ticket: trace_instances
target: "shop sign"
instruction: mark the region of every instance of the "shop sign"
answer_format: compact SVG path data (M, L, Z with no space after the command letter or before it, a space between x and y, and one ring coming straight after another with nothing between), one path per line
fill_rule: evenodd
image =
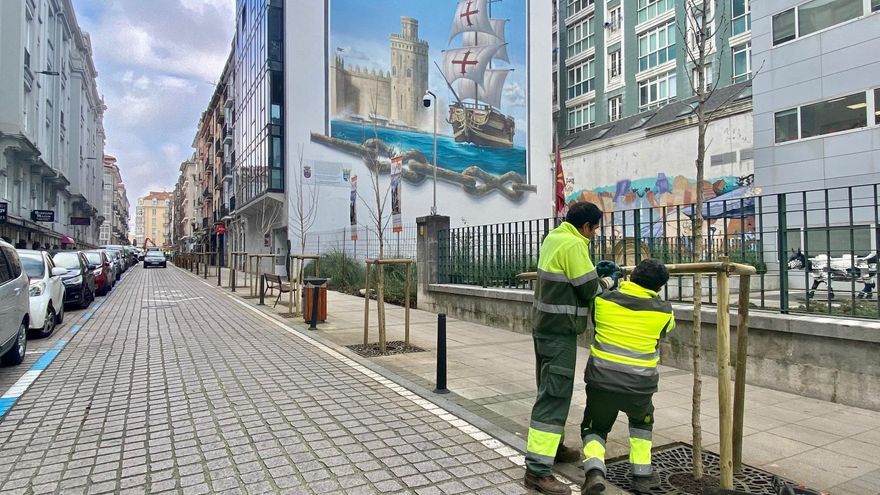
M36 222L55 222L55 212L52 210L31 210L31 219Z

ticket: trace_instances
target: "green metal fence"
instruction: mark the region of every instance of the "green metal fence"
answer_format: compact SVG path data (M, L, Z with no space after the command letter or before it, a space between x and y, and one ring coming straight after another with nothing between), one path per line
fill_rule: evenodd
M759 274L750 291L753 307L789 313L819 313L834 316L880 318L880 300L877 296L877 248L880 243L878 184L857 186L761 195L725 195L703 203L703 242L697 247L694 220L695 205L644 207L606 214L591 247L593 260L608 259L623 265L633 265L647 256L669 263L716 261L724 255L728 260L755 266ZM441 283L527 289L530 285L515 278L518 273L536 270L542 238L561 220L546 218L488 225L458 227L438 232L439 279ZM664 290L667 299L684 302L693 300L692 278L680 276L673 278ZM714 304L717 293L714 277L709 277L701 295L705 303Z

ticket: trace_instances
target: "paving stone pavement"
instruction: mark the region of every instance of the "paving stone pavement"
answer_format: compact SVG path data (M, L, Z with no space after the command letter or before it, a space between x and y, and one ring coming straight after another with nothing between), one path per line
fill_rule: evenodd
M322 493L515 494L528 492L521 486L521 454L467 422L324 345L316 343L177 268L160 269L135 268L9 412L0 423L0 493Z

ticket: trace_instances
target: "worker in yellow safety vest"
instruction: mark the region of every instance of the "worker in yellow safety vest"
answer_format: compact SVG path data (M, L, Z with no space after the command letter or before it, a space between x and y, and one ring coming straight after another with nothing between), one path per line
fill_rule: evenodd
M537 396L532 410L528 438L524 483L526 487L550 495L567 495L571 493L570 487L555 478L551 472L554 462L576 462L580 460L580 450L563 446L564 428L569 411L573 389L577 352L576 338L587 329L594 299L602 289L613 287L615 281L598 273L590 258L588 244L599 228L603 213L597 206L588 202L582 202L571 206L563 223L548 234L541 245L532 312L533 337L536 360ZM620 269L610 263L614 270Z
M605 442L620 410L627 414L629 422L630 461L633 493L647 493L659 485L659 480L651 465L652 429L654 421L652 397L658 386L659 340L675 328L675 318L670 304L659 297L658 293L669 279L669 272L662 262L655 259L645 259L638 264L627 281L622 282L618 290L606 291L595 299L594 314L595 333L585 375L587 399L581 430L584 446L584 466L586 478L581 492L588 495L600 493L605 490Z

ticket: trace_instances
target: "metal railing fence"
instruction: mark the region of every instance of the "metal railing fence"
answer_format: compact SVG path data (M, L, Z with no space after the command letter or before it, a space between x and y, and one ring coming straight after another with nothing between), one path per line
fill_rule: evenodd
M308 232L306 236L305 252L317 254L340 253L352 258L359 262L379 257L379 240L375 227L358 226L356 230L357 240L352 240L352 227L347 228L316 232ZM417 228L416 224L407 224L402 226L401 232L393 232L390 225L384 229L384 258L416 258ZM300 246L292 246L293 252L299 252Z
M703 242L697 247L693 204L672 206L645 207L606 213L590 247L593 260L612 260L621 265L633 265L650 256L668 263L716 261L725 256L731 261L755 266L759 273L749 289L752 307L783 312L819 313L834 316L880 318L880 299L877 295L877 250L880 243L880 210L878 206L878 184L737 197L723 196L704 203ZM475 285L486 287L529 288L528 282L517 280L516 274L536 270L542 239L562 220L552 218L485 225L457 227L438 232L439 279L441 283ZM693 301L692 277L675 276L664 289L665 298L675 301ZM709 304L715 304L717 283L713 275L703 285L702 300ZM738 294L738 284L732 283L731 291Z

